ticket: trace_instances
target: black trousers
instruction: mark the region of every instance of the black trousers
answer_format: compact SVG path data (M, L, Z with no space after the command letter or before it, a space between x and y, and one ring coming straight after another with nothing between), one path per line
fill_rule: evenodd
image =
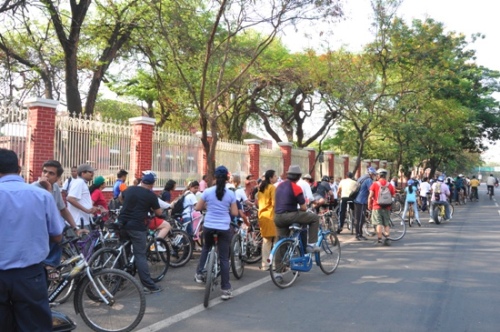
M350 202L349 198L345 197L347 198L341 198L339 213L339 225L342 229L345 222L345 221L347 210L348 208L353 209L353 204L348 204L349 200Z
M362 229L363 225L366 221L365 214L367 208L367 204L364 204L354 203L354 220L356 232L356 236L361 236L363 235L363 231Z

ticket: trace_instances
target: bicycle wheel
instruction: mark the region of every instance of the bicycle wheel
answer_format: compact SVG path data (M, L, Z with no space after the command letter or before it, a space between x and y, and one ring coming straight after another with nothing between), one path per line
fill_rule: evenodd
M115 249L109 248L102 248L95 252L91 257L88 262L89 266L93 269L104 268L112 269L110 268L119 269L123 269L124 263L120 257L120 251Z
M291 264L290 260L293 258L300 257L302 256L299 247L294 245L294 240L289 239L280 243L273 251L273 252L270 264L270 270L271 278L274 284L278 287L283 289L288 287L292 285L298 276L300 272L291 270Z
M83 278L80 282L77 289L75 306L77 311L81 316L86 325L95 331L112 331L116 332L131 331L140 323L144 315L146 307L146 301L144 292L140 283L133 277L124 271L113 269L105 269L91 274L96 283L97 289L92 283L89 278ZM110 302L107 305L98 294L103 296ZM93 293L93 297L88 295Z
M348 211L346 214L346 221L348 230L352 231L351 232L351 234L354 234L354 218L353 214L351 210L348 205Z
M262 247L263 239L260 232L260 229L255 229L252 231L247 233L246 237L247 235L246 256L242 257L243 261L248 264L252 264L256 263L261 260L262 256Z
M391 206L391 212L399 214L402 212L402 205L400 201L398 200L394 200Z
M242 277L244 269L244 263L242 259L242 238L240 234L235 234L232 238L231 242L230 251L231 268L234 275L236 279L240 279Z
M332 232L334 232L336 233L338 229L338 218L334 212L331 216L329 216L325 217L325 222L326 228Z
M209 253L206 274L206 280L205 285L204 300L203 304L205 308L207 308L209 303L211 291L215 289L215 281L217 276L216 257L215 247L212 247L211 251Z
M406 224L405 222L399 214L395 213L391 213L390 218L390 234L387 238L393 241L397 241L404 237L404 236L406 232Z
M337 268L339 264L340 260L341 252L340 243L335 233L331 232L327 234L325 234L320 246L321 246L321 252L316 254L316 258L320 257L319 258L319 264L320 268L324 273L328 275L333 273Z
M162 280L166 274L168 270L169 266L170 256L169 248L167 242L162 238L155 238L151 239L147 245L147 249L146 256L151 277L154 282L158 282Z
M194 246L194 242L191 238L186 231L178 229L173 229L169 232L168 239L168 246L170 253L170 259L169 264L173 267L180 267L185 265L192 258Z
M56 279L51 280L47 280L48 282L48 293L49 295L56 289L63 277L69 273L73 268L76 264L71 264L57 270L59 277ZM73 279L63 292L56 297L53 302L61 304L67 301L71 294L74 288L75 280ZM67 260L73 256L70 251L63 250L61 258L61 265Z

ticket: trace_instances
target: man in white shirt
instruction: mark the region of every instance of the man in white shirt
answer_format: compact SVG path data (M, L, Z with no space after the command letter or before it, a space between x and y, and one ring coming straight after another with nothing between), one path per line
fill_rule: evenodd
M97 208L93 206L93 204L87 182L92 180L95 169L88 164L80 164L77 169L78 178L71 181L71 184L67 195L68 209L77 225L82 226L88 229L89 227L91 216L96 212Z
M422 203L422 211L426 211L428 202L427 201L427 196L430 192L431 190L431 186L428 181L428 177L424 177L422 182L420 184L420 195L419 193Z
M490 175L487 179L486 183L488 191L491 191L491 195L494 196L494 187L497 181L493 174L490 174Z
M310 203L314 200L311 188L310 183L311 182L307 181L312 179L311 175L307 174L304 174L301 179L297 181L297 185L301 187L301 188L303 192L305 200L306 198L306 203Z
M357 182L353 179L354 175L352 172L348 172L347 177L340 181L338 190L337 194L340 199L339 223L339 227L337 233L341 232L344 224L347 211L348 208L353 209L352 201L349 205L350 196L357 187Z
M67 196L68 191L72 181L76 179L77 179L77 168L76 166L72 166L71 169L71 176L65 180L61 188L61 190L62 194Z

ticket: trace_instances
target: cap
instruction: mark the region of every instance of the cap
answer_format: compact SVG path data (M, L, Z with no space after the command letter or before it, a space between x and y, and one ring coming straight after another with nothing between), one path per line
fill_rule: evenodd
M302 172L299 165L290 165L289 169L288 170L287 174L302 174Z
M461 177L459 178L463 177L463 174L459 174L458 177Z
M311 175L310 174L306 174L301 177L304 179L312 179Z
M386 174L389 172L385 169L381 168L380 167L377 171L378 174Z
M367 172L369 173L367 174L371 174L373 175L377 174L377 171L372 167L368 167Z
M105 183L105 178L102 176L98 176L98 177L94 179L93 184L100 186L101 185L104 183Z
M156 179L155 180L155 176L152 174L151 173L143 175L141 182L148 185L154 184Z
M218 166L215 170L215 177L222 177L227 176L229 172L227 168L225 166L221 165L222 166Z
M79 174L85 172L94 172L95 170L91 165L87 164L82 164L77 167L77 173Z

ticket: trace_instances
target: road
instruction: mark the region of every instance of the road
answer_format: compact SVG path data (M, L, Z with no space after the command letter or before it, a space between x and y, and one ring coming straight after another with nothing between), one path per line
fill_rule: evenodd
M427 212L422 213L423 226L409 228L404 238L388 247L375 245L372 241L357 242L350 234L341 233L342 253L341 265L333 275L324 275L317 266L307 273L302 273L292 287L284 290L278 289L270 280L268 273L259 270L257 265L246 266L242 280L231 280L235 296L226 302L215 298L207 310L202 305L204 288L192 281L198 256L185 267L176 269L170 268L166 277L160 284L165 288L164 292L147 296L147 312L137 331L280 331L433 331L500 331L500 284L497 278L500 274L500 208L496 200L489 200L483 186L480 190L480 202L470 202L465 206L456 206L453 219L440 225L430 224ZM66 313L78 323L78 331L89 331L81 319L75 315L71 301L56 308Z

